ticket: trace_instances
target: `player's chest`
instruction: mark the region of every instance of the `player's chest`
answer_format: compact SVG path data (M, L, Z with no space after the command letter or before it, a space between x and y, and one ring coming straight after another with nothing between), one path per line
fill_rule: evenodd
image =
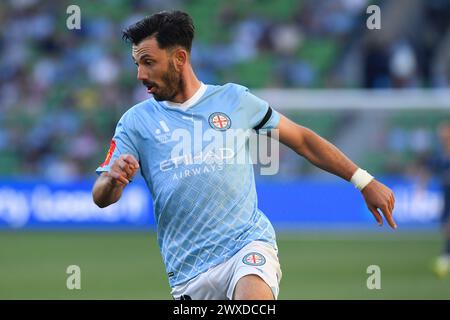
M245 140L248 135L243 121L237 112L229 111L217 111L213 110L209 112L195 113L175 113L163 114L156 118L151 119L146 127L142 128L141 137L139 148L141 151L141 158L145 161L158 163L167 159L175 159L178 157L195 157L201 154L210 153L217 154L226 151L230 154L238 147L245 143Z

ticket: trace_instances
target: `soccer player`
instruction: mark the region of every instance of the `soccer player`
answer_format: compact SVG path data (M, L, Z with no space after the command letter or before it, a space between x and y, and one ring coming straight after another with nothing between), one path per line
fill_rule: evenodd
M445 242L444 249L441 255L436 260L433 266L434 273L439 277L443 278L449 275L450 271L450 121L442 122L438 129L438 133L440 137L442 147L438 155L435 156L431 161L431 168L440 178L444 196L444 204L441 217L442 226Z
M248 152L247 140L234 144L215 142L224 139L231 130L254 130L258 132L271 129L277 130L280 141L315 165L346 180L351 181L360 189L368 208L374 216L379 225L383 225L382 213L390 226L396 228L393 218L394 196L391 190L358 167L334 146L307 128L298 125L276 111L265 101L250 93L248 89L237 84L207 85L197 79L190 62L190 54L194 31L192 19L184 11L161 12L145 18L123 31L123 38L132 42L132 57L137 67L137 78L146 88L151 97L129 109L119 120L105 161L97 170L99 176L93 188L93 199L98 206L105 207L119 200L123 191L139 169L152 195L157 231L157 237L173 297L179 299L277 299L281 275L275 233L268 219L258 208L252 164L235 161L242 153ZM208 129L201 144L192 145L186 137L198 135L198 126Z

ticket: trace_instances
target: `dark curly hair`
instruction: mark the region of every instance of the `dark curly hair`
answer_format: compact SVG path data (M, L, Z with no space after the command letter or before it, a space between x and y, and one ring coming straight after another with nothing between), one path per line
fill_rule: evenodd
M192 41L194 37L194 30L195 30L192 19L187 13L180 11L173 11L171 12L163 11L146 17L134 24L123 30L122 38L126 41L130 42L136 45L146 38L153 36L156 38L158 44L161 49L169 49L179 45L184 48L189 52L191 51Z

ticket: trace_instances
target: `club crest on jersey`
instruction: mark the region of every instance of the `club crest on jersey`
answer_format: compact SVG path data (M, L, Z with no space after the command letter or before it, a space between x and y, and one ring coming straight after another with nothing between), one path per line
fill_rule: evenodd
M211 127L216 130L223 131L229 129L231 126L231 119L225 113L219 112L215 112L210 115L208 120Z
M242 260L244 264L254 266L260 266L264 265L266 261L265 257L261 254L256 252L252 252L247 254L246 254Z

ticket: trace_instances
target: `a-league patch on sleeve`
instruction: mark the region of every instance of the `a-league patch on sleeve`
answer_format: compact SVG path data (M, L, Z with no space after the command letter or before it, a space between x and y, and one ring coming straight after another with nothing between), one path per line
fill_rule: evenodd
M252 252L247 254L246 254L242 260L244 264L254 266L260 266L264 265L266 261L265 257L261 254L256 252Z
M116 147L116 143L114 139L112 139L110 145L109 149L107 153L105 161L99 166L102 167L109 165L107 164L109 164Z

